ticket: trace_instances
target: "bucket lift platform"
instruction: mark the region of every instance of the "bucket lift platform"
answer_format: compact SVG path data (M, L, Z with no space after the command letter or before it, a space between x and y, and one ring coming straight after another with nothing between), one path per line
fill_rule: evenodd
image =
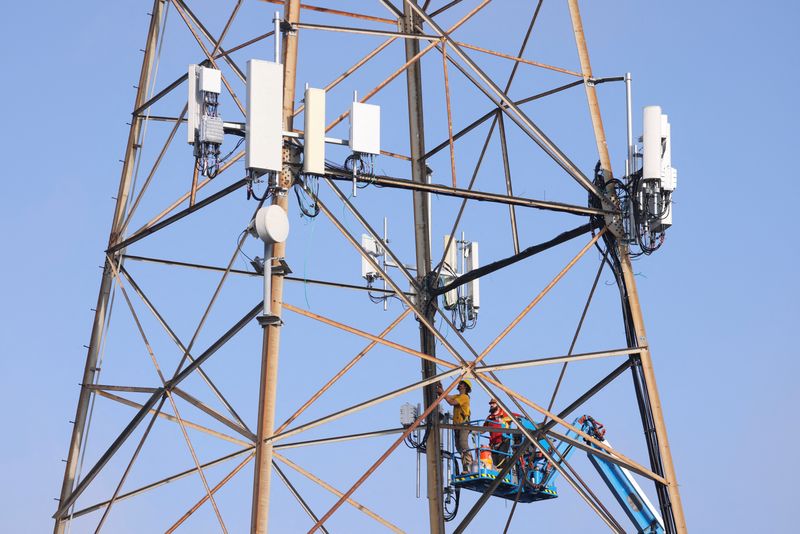
M530 484L519 480L514 467L504 478L493 493L493 496L515 501L519 492L519 503L527 503L551 499L558 497L556 487L552 484L537 488ZM451 483L456 488L473 490L482 493L495 481L500 472L494 469L481 466L478 471L451 476ZM520 492L520 483L522 487Z

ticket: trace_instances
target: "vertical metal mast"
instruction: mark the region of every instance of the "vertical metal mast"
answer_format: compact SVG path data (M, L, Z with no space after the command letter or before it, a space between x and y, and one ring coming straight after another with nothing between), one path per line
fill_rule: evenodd
M72 492L75 483L91 399L91 386L95 381L98 370L97 365L113 280L113 272L107 255L101 282L81 386L67 458L64 477L60 494L59 502L64 503ZM135 155L139 147L138 142L143 122L142 117L135 115L131 117L131 124L115 207L108 246L110 248L122 239L120 234L127 207L135 164ZM134 109L138 109L147 100L147 92L150 82L160 30L164 0L154 0L143 60L138 83ZM64 532L68 510L64 515L55 519L54 532L58 534ZM121 262L121 250L114 255L113 261Z
M251 518L251 533L265 534L268 530L270 487L273 456L273 444L263 442L274 434L275 407L277 388L279 348L281 322L268 324L265 320L262 324L263 330L262 363L254 476L253 499ZM283 35L284 92L283 97L283 131L292 131L296 76L297 56L297 32L286 31ZM272 274L271 287L271 314L280 318L282 309L283 281L283 273ZM292 164L295 157L289 148L284 147L284 166L278 181L279 189L288 190L291 186L294 179ZM300 0L285 0L284 9L285 19L290 25L299 22ZM273 203L288 211L288 199L286 195L274 194ZM285 243L275 243L273 251L273 258L285 258ZM272 266L265 262L265 272Z
M651 458L662 465L653 465L655 471L667 480L668 502L664 502L661 490L659 496L668 532L673 530L679 533L686 533L686 528L678 486L659 397L636 286L627 246L617 239L616 244L621 266L625 293L630 314L632 344L642 350L639 356L643 373L645 391L636 393L644 396L643 402L649 410L657 443L657 458ZM569 7L593 126L597 143L601 166L608 174L610 179L612 170L595 88L589 81L592 77L591 67L577 0L569 0ZM650 433L646 427L648 443L652 441Z
M427 183L426 165L423 156L425 152L421 70L420 62L412 62L406 71L408 102L410 145L412 180L418 183ZM427 494L429 505L430 533L444 533L444 523L442 501L441 436L439 428L438 409L428 418L429 428L426 447ZM427 299L424 294L428 275L431 270L430 218L428 198L428 193L417 191L413 192L413 205L417 278L424 291L418 297L418 305L427 305ZM416 17L408 2L404 2L404 14L400 21L401 31L418 34L419 30ZM420 322L420 338L421 352L435 356L435 338L424 325ZM406 60L409 61L420 52L419 39L405 39ZM434 376L437 372L435 363L423 359L422 364L423 379ZM437 398L435 385L424 388L424 401L426 409ZM423 310L429 322L433 325L435 312L430 308Z

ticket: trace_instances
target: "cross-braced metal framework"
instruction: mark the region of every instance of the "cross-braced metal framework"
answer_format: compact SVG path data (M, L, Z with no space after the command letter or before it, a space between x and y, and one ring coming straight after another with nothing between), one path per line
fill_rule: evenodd
M301 4L299 0L216 2L211 6L180 0L154 0L96 310L54 531L115 529L113 521L137 521L137 529L192 530L192 521L215 521L221 529L263 531L283 517L297 530L353 530L358 513L390 530L443 532L441 422L431 415L460 380L468 378L506 411L539 422L533 432L514 419L528 446L542 450L564 479L561 501L582 502L613 532L625 531L593 481L575 465L550 457L541 440L566 441L652 482L668 533L686 529L630 259L620 228L619 204L602 179L614 176L595 87L621 78L596 78L592 72L577 1L518 3L483 0L380 0L350 4L347 12L340 3ZM244 60L272 56L272 3L283 9L279 28L284 75L284 170L278 178L289 194L265 196L245 173L238 141L244 136ZM326 175L303 175L298 167L302 85L324 85L334 117L326 129L344 139L350 96L382 105L383 150L375 171L355 176L346 169L347 146L330 145ZM227 154L214 178L202 176L190 149L175 140L186 123L185 66L195 62L221 69ZM589 436L567 421L630 372L634 386L621 403L639 414L645 443L629 455ZM293 228L288 244L275 244L270 306L279 323L260 321L258 262L239 264L251 245L245 228L263 203L276 203L291 213ZM462 230L480 237L488 264L441 287L437 283L446 255L431 236L440 231L453 241ZM466 331L443 307L439 296L480 276L487 295L477 329ZM406 437L427 425L426 520L409 489L389 483L408 480ZM397 406L386 401L420 398L425 404L413 425L394 429L385 419ZM491 487L453 524L462 533L491 498ZM362 256L386 283L381 289L354 278ZM572 51L546 62L531 51L537 39ZM372 237L385 253L391 272L362 247L359 232ZM611 273L619 294L612 299L597 296L602 275ZM491 523L507 531L519 509L515 501L506 520ZM562 25L557 31L543 21L550 9ZM533 309L543 309L544 323L531 327ZM393 239L375 228L391 220ZM563 346L557 356L530 357ZM393 303L385 314L372 301ZM539 198L514 191L549 191ZM647 466L632 458L646 450ZM583 338L591 350L576 351ZM586 334L592 316L599 326ZM286 494L270 485L280 479Z

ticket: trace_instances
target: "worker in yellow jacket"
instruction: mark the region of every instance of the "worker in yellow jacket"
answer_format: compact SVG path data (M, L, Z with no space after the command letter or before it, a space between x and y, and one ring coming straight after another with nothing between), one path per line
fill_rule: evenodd
M468 425L470 418L470 403L471 383L467 378L459 382L457 386L458 394L447 395L443 398L446 402L454 407L453 412L453 421L454 425ZM461 454L462 462L462 473L468 473L472 471L473 457L469 450L469 436L470 432L466 429L456 429L454 432L455 444L457 451ZM438 385L438 394L441 395L443 391L441 384Z

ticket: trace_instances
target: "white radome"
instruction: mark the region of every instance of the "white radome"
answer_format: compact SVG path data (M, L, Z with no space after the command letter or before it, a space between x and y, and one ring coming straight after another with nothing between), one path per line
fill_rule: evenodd
M281 243L287 239L289 232L289 221L286 211L278 205L269 205L258 210L255 217L255 230L258 237L268 244Z

